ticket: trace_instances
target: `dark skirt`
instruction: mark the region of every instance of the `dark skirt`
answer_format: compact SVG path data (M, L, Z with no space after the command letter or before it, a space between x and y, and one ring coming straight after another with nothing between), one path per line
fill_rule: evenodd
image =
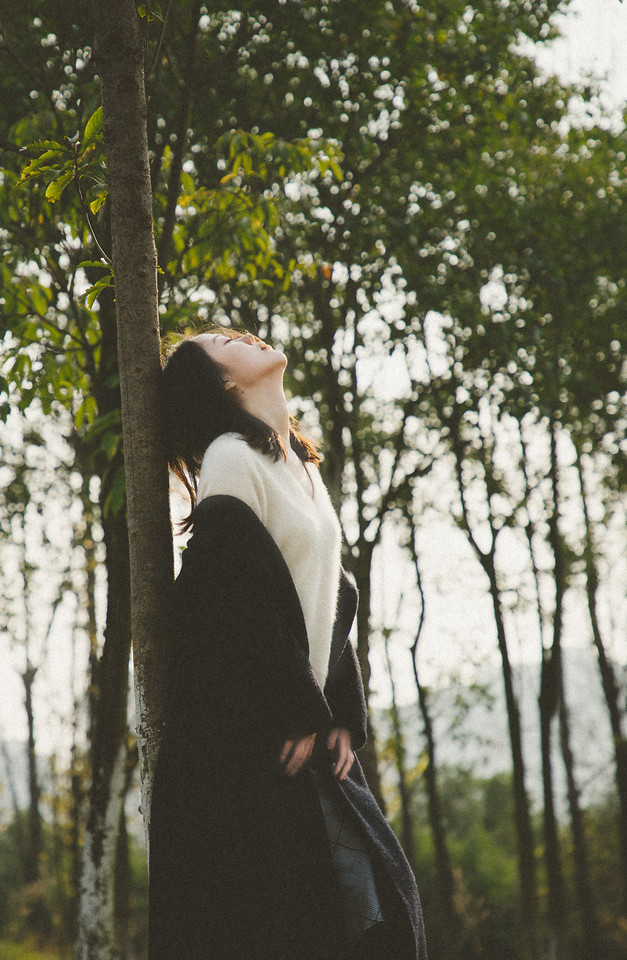
M348 941L354 941L373 925L383 919L373 868L365 840L347 805L343 803L328 781L328 776L312 769L311 773L316 788L327 832L332 860L340 891Z

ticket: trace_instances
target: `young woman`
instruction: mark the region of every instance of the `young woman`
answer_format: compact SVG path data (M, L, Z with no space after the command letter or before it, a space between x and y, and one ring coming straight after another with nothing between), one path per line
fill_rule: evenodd
M365 706L358 664L348 635L356 608L356 591L340 567L341 528L317 468L318 454L290 418L282 383L287 358L256 337L219 330L183 341L171 355L164 370L164 403L169 463L190 494L192 512L185 524L193 530L174 589L177 629L170 699L155 778L151 818L150 867L150 960L423 960L426 954L420 905L412 873L397 842L368 789L354 753L365 741Z

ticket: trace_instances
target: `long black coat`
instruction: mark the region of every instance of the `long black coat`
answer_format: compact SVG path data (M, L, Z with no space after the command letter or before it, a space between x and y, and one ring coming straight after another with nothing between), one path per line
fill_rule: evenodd
M316 791L307 768L291 779L282 772L278 759L284 741L317 732L322 754L327 733L334 725L350 729L355 749L365 742L365 707L358 665L348 634L356 608L356 591L343 575L327 680L323 694L309 665L307 636L299 600L286 564L272 538L249 507L233 497L215 496L202 501L194 513L194 532L184 553L182 568L174 587L178 626L169 710L156 770L151 815L150 860L150 960L331 960L339 956L343 927L338 890ZM368 837L384 914L398 941L385 954L392 960L413 960L426 957L420 906L413 876L396 839L379 810L356 761L348 778L340 786L329 772L328 778ZM318 764L331 767L330 759L319 755Z

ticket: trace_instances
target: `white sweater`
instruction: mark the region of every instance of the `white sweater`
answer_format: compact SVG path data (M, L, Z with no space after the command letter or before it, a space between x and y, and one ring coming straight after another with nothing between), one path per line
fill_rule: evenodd
M317 467L308 462L307 469L313 483L313 497L302 488L282 459L275 462L268 456L250 447L243 438L234 433L219 436L205 452L199 476L197 497L198 501L213 495L230 495L243 501L252 509L275 541L289 569L300 600L308 635L310 663L322 689L327 676L333 625L335 619L339 578L341 538L340 525Z

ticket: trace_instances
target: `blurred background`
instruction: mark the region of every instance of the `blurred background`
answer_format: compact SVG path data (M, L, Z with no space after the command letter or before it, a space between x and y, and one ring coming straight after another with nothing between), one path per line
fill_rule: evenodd
M139 7L146 34L147 119L159 264L160 320L165 340L213 321L254 331L287 353L291 410L323 448L323 473L343 522L345 559L362 595L354 636L369 698L371 737L361 756L370 783L400 838L419 881L432 960L620 960L627 955L627 658L625 590L625 330L627 10L619 0L431 0L250 1L233 8L183 0ZM0 15L0 752L0 960L146 957L147 873L134 732L126 518L106 179L91 20L77 0L25 0ZM173 485L173 519L185 516L186 505Z

